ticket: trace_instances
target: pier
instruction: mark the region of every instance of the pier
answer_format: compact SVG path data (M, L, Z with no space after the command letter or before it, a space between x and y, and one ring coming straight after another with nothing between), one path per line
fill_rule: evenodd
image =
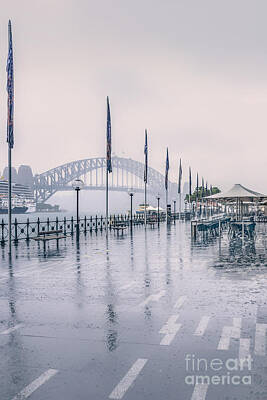
M0 302L1 308L0 343L6 357L0 359L1 375L6 383L13 376L20 376L20 380L1 385L1 400L10 400L26 391L33 391L33 398L66 399L87 398L89 393L95 398L116 398L123 393L123 399L154 397L161 400L167 392L165 374L168 373L168 384L172 385L174 394L186 400L193 400L199 386L194 382L190 385L185 384L183 374L177 375L177 366L186 371L186 362L189 369L185 376L193 374L191 360L194 354L197 359L207 358L207 362L215 358L223 361L222 373L227 375L226 360L250 355L255 360L252 369L253 374L261 374L261 365L266 365L267 337L264 289L267 285L266 270L266 238L265 224L257 224L257 235L252 245L240 248L238 240L229 240L226 229L222 231L221 240L216 239L193 246L190 240L190 223L177 220L169 225L162 221L160 229L144 228L143 224L137 225L125 235L101 234L101 218L92 219L90 227L99 230L81 234L77 243L75 233L62 240L58 248L54 244L46 248L46 255L33 240L20 240L19 245L13 247L13 256L11 261L4 246L1 251L0 276ZM216 386L216 394L233 394L233 385ZM207 400L212 399L214 388L210 384L205 388ZM244 399L247 392L247 385L241 385L239 393ZM215 372L208 367L204 374L211 379ZM254 383L256 390L263 390L262 383ZM52 218L49 222L49 230L56 223ZM40 229L48 227L40 223ZM250 376L250 371L246 369L245 374Z

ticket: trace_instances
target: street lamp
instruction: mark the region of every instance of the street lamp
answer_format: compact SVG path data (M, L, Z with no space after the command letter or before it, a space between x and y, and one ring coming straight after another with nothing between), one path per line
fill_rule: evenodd
M131 200L130 216L130 226L132 230L132 217L133 203L132 205L133 201L134 191L132 187L128 192L129 195Z
M79 191L83 188L84 184L84 182L80 179L75 179L72 184L73 189L76 191L77 196L76 213L77 211L76 218L76 239L79 240Z
M156 197L157 199L157 207L158 221L158 227L160 222L159 211L159 206L160 198L160 194L158 193Z

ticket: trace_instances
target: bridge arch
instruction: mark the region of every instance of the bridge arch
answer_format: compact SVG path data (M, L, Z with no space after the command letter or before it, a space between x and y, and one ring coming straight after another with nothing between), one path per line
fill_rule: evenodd
M90 175L89 180L89 186L86 181L85 189L90 190L105 190L105 181L103 178L106 172L106 157L98 157L94 158L84 159L70 162L49 170L34 177L34 190L36 201L42 204L57 192L62 191L72 190L70 183L75 179ZM118 157L114 156L112 159L112 165L113 171L110 175L110 190L121 191L126 191L132 188L137 192L143 192L144 164L129 158ZM148 167L148 184L147 189L149 194L155 194L159 193L163 197L165 194L165 177L154 168ZM169 192L171 197L177 193L177 184L169 182ZM133 185L133 178L129 179L129 174L137 178ZM93 171L95 175L93 183Z

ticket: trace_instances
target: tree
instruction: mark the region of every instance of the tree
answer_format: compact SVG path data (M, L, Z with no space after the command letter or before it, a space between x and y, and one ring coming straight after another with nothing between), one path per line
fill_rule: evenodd
M201 187L198 187L198 192L196 187L190 198L190 202L196 201L197 196L199 200L208 196L216 194L221 192L221 191L218 187L214 186L209 189L207 191L205 187L203 191L202 185ZM185 199L188 203L189 201L189 194L187 194Z

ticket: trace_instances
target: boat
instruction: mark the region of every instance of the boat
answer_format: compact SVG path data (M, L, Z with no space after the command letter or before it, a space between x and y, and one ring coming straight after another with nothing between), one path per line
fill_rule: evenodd
M12 207L11 212L12 210L12 214L24 214L27 212L28 208L26 205L24 200L18 196L12 196L11 203ZM0 199L0 215L7 214L8 214L8 198L5 196L1 196Z
M29 186L17 183L13 183L11 188L12 192L12 214L18 214L31 213L36 211L36 206L34 198L33 191ZM0 214L8 214L8 181L0 178Z
M29 199L34 200L33 190L32 190L29 186L17 183L12 182L12 195L16 195L22 197L26 198L24 199ZM3 195L3 196L8 194L8 181L3 179L0 179L0 196Z
M28 208L26 207L13 207L12 210L12 214L25 214L27 212ZM8 213L8 208L0 208L0 215L5 215L3 214L7 215Z
M160 206L159 208L151 206L148 204L141 203L140 205L139 203L139 207L136 211L136 214L144 214L146 207L146 211L148 215L155 215L159 212L160 214L164 213L164 211Z

